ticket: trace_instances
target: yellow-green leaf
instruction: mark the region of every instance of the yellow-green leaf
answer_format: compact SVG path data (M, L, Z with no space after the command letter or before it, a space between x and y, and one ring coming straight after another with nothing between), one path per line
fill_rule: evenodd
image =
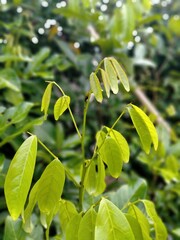
M11 216L15 221L24 210L24 207L26 200L30 187L31 184L34 171L36 157L37 149L37 137L35 136L31 136L25 140L16 153L10 164L9 169L6 176L5 183L5 194L7 206Z
M158 136L155 128L153 124L149 118L141 109L136 106L132 104L131 103L128 107L128 110L133 123L140 138L142 146L144 150L147 154L150 152L151 144L152 142L155 150L157 150L158 144Z
M65 178L65 173L64 168L61 162L57 159L55 159L48 165L42 174L40 179L39 180L37 196L37 200L40 211L44 213L49 214L54 208L58 203L59 201L63 190Z
M132 230L125 216L121 211L121 210L116 207L113 203L108 200L103 198L100 203L100 204L97 216L95 230L95 240L101 240L99 239L108 240L135 240Z
M117 75L113 66L112 65L112 64L109 58L105 58L104 60L104 64L105 72L106 72L108 76L111 89L114 94L117 94L119 90L118 86L118 82Z
M66 238L64 239L69 240L79 240L78 237L79 228L82 217L82 212L74 216L73 217L68 224L66 230Z
M51 97L51 95L53 83L52 82L48 84L45 90L42 98L41 107L41 111L45 111L44 112L46 118L48 110Z
M117 76L122 84L126 91L129 92L130 90L129 82L127 76L125 72L118 62L117 63L116 59L111 57L110 59L116 72Z
M108 76L106 72L102 69L100 69L101 75L103 82L107 97L109 98L110 96L110 84Z
M103 99L102 93L102 89L98 78L94 72L92 74L91 72L90 79L90 85L91 89L94 94L95 97L97 101L101 103Z
M109 134L116 142L119 148L120 152L119 158L126 163L129 161L130 152L129 150L129 146L126 140L122 135L121 133L113 129L111 129L107 127L105 128L108 130Z
M58 120L59 118L69 106L70 102L70 97L65 95L61 97L56 101L56 102L54 106L54 116L55 120Z

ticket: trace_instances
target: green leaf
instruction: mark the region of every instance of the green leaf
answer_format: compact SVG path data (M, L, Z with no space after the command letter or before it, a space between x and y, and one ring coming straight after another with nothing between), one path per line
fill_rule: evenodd
M104 240L135 240L132 230L125 216L113 203L108 200L103 198L100 203L96 221L95 234L95 240L103 239Z
M55 159L48 165L42 174L40 179L39 180L37 196L38 205L41 212L48 214L52 211L54 210L54 208L58 203L62 193L64 185L65 177L65 173L64 168L62 164L59 160Z
M19 219L15 221L9 216L7 216L5 223L5 228L3 240L25 240L25 233L22 228L22 220Z
M76 215L78 214L78 213L73 203L69 201L65 200L60 200L59 205L59 210L60 224L63 231L64 233L66 230L67 225L72 218Z
M29 196L28 204L25 210L24 214L24 218L25 222L23 226L23 227L25 231L30 233L32 230L32 225L30 219L31 214L35 205L37 201L37 195L39 184L38 186L39 182L40 181L37 181L31 190Z
M103 99L101 86L98 78L94 72L92 74L91 72L90 78L90 82L91 90L94 94L95 97L97 101L101 103Z
M56 101L56 102L54 106L54 116L55 120L58 120L59 118L69 106L70 102L70 97L65 95L61 97Z
M113 66L112 65L112 64L109 58L105 58L104 60L104 64L105 72L107 73L111 89L114 94L117 94L119 90L118 86L118 82L117 75Z
M110 96L110 84L108 76L106 72L102 69L100 69L101 75L105 89L107 97L109 98Z
M138 207L133 204L132 204L129 206L128 213L129 214L136 219L139 224L139 225L141 228L142 235L144 240L152 240L150 236L150 226L148 221L144 214L142 213Z
M101 159L99 157L97 160L97 166L95 160L90 160L91 162L89 166L88 167L86 174L84 185L87 192L91 195L97 196L97 195L101 194L104 190L106 186L105 181L105 172L104 165Z
M149 154L151 145L152 142L155 150L157 150L158 144L158 136L155 128L153 124L149 118L141 109L136 106L132 104L131 103L128 107L128 110L133 123L140 138L142 146L144 150L147 154Z
M45 90L42 98L41 107L41 111L45 111L44 112L46 118L50 102L52 89L53 84L52 82L48 84Z
M99 148L100 157L107 165L110 173L114 178L118 178L120 175L122 169L122 165L123 163L121 157L120 158L121 154L120 149L117 143L114 139L110 137L106 137L106 138L100 149Z
M139 222L136 220L138 219L136 219L129 214L125 214L126 217L130 225L134 235L135 239L142 240L147 240L143 238L141 228Z
M37 138L36 136L32 136L27 139L24 142L19 148L11 162L5 181L5 194L7 206L12 218L16 220L23 211L27 196L31 183L34 171L37 149Z
M14 91L19 92L20 92L21 88L21 83L19 78L16 73L13 69L9 69L7 68L1 71L0 72L0 89L4 88L8 88Z
M110 137L114 139L116 142L119 148L120 152L119 158L126 163L129 161L130 152L129 150L129 146L126 140L122 135L122 134L117 131L113 129L111 129L107 127L106 128L109 133Z
M78 237L78 233L80 224L82 217L82 213L80 213L74 216L73 217L68 224L66 230L66 238L64 239L69 240L79 240Z
M148 200L142 200L140 201L144 204L147 214L151 219L153 223L153 224L155 230L156 240L162 240L167 239L167 231L162 221L158 215L157 214L155 208L154 203Z
M125 72L118 62L117 62L115 58L111 57L110 59L114 68L116 72L117 76L121 82L126 91L129 92L130 90L129 82L127 76Z
M14 111L11 121L12 125L13 124L20 122L25 119L30 110L34 105L33 103L29 102L24 102L18 105L19 106L14 107Z
M85 214L82 218L81 222L80 223L78 235L78 240L94 240L95 232L95 225L97 214L95 210L94 210L92 206Z

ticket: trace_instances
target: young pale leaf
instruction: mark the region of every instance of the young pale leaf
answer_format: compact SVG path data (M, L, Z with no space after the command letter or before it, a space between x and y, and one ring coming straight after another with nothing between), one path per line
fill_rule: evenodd
M114 68L111 63L110 59L109 58L105 58L104 61L104 65L105 71L107 74L109 81L111 89L114 94L117 94L119 90L118 86L118 82L117 75Z
M100 157L107 165L110 173L112 177L117 178L119 177L122 169L122 166L123 162L120 156L121 156L120 148L119 147L117 143L113 138L109 137L107 137L102 145L103 146L99 149Z
M39 180L39 184L37 195L37 200L40 211L44 213L48 214L52 211L57 204L61 196L63 190L65 178L65 173L64 168L62 164L59 160L55 159L48 165L42 174L40 179Z
M109 98L110 96L110 84L108 76L106 72L102 69L100 69L101 75L105 89L107 97Z
M63 231L65 233L67 225L74 216L78 214L78 213L73 203L69 201L65 200L60 200L59 205L59 210L60 224Z
M156 239L157 240L162 240L167 239L167 231L162 221L158 215L157 214L155 208L154 203L148 200L141 200L141 203L142 201L144 205L148 216L150 217L153 223L155 231Z
M130 215L138 221L140 228L141 226L142 237L143 235L143 240L152 240L152 238L150 236L150 226L148 221L144 214L140 211L140 209L133 204L131 204L128 210L128 214Z
M135 240L132 230L125 216L121 211L121 210L116 207L113 203L108 200L103 198L100 203L100 204L97 216L95 230L95 240L101 240L99 239L108 240Z
M80 214L75 215L70 221L67 226L66 231L66 238L64 239L69 240L79 240L78 237L78 235L80 223L82 219L82 213L78 213Z
M112 57L110 59L114 68L116 72L117 76L121 82L126 91L129 92L130 90L129 82L126 74L118 62Z
M103 99L101 86L98 78L94 72L92 74L91 72L90 79L90 85L91 89L94 94L95 97L97 101L101 103Z
M45 90L42 98L41 107L41 111L45 111L44 112L46 118L48 110L51 97L51 95L53 83L52 82L48 84Z
M152 142L155 150L157 150L158 144L158 136L155 128L153 124L149 118L141 109L136 106L132 104L131 103L128 107L128 110L133 123L140 138L142 146L144 150L147 154L149 154L151 145Z
M56 102L54 106L54 116L55 120L58 120L59 118L69 106L70 102L70 97L65 95L61 97L56 101Z
M96 174L96 166L95 161L91 161L90 165L88 167L85 178L84 186L86 190L90 195L94 193L95 193L96 189L96 181L97 183Z
M24 240L25 238L25 233L22 228L22 220L18 219L15 221L9 216L7 216L5 223L5 228L3 240Z
M107 127L106 128L109 133L110 137L112 137L116 142L119 148L120 152L119 158L126 163L129 161L130 152L129 150L129 146L126 140L122 135L122 134L117 131L113 129L111 129Z
M30 136L29 138L25 140L16 153L14 157L11 162L5 181L5 194L7 206L12 218L16 220L23 211L26 200L30 187L34 171L37 149L37 137L35 136Z
M97 174L96 190L96 192L95 190L94 196L100 195L104 191L106 187L105 178L105 167L103 162L98 156Z
M95 210L94 210L92 206L85 214L82 219L80 223L78 235L78 240L94 240L95 232L95 225L97 214Z

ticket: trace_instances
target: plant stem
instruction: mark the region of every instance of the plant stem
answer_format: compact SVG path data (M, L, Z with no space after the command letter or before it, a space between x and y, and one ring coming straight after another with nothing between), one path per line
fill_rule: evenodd
M87 99L85 100L84 107L83 125L82 132L81 144L82 156L83 164L81 180L81 185L79 191L79 211L82 211L83 207L84 190L84 182L87 169L85 158L85 136L86 126L87 112L90 100L90 94L91 96L90 91L87 96Z
M77 132L77 135L78 133L80 140L82 138L81 134L78 128L74 117L71 110L70 106L68 106L68 108L72 121ZM64 97L66 95L62 89L57 83L53 81L53 84L56 85L63 95Z

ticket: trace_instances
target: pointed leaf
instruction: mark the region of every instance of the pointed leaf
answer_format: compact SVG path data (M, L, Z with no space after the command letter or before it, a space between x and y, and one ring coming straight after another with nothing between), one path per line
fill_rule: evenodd
M107 58L105 58L104 61L105 72L106 72L108 76L111 89L114 94L117 94L119 90L118 86L118 82L117 75L115 71L113 65L112 67L111 61Z
M129 113L133 123L140 138L142 146L144 150L147 154L150 152L151 143L153 143L155 151L156 149L157 151L158 143L158 136L155 128L153 124L149 118L141 109L136 106L132 104L130 104L128 108Z
M26 200L31 183L34 170L35 163L37 150L37 138L36 136L32 136L27 139L24 142L20 147L16 153L10 165L5 181L5 193L6 201L8 208L9 211L13 219L16 220L23 211Z
M125 214L126 217L130 225L132 230L135 237L135 239L141 240L145 240L143 237L140 225L138 221L136 220L138 219L136 219L129 214Z
M121 210L116 207L113 203L108 200L103 198L100 203L96 221L95 234L95 240L103 239L104 240L135 240L132 230L125 216L121 211Z
M119 148L120 152L119 158L126 163L129 161L130 152L129 150L129 146L126 140L122 135L121 133L113 129L111 129L107 127L106 128L109 133L110 137L112 137L116 142Z
M62 193L64 185L65 177L65 173L64 168L62 164L59 160L55 159L48 165L42 174L38 185L39 185L38 189L37 198L38 204L40 211L45 212L43 213L49 214L54 208L57 205Z
M66 238L64 239L69 240L79 240L78 237L78 233L80 224L82 217L82 213L80 213L74 216L73 217L68 224L66 230Z
M141 203L142 201L144 205L148 216L150 217L153 223L155 231L156 239L157 240L162 240L167 239L167 231L162 221L158 215L157 214L155 208L154 203L148 200L141 200Z
M117 141L110 137L107 137L102 145L102 146L99 151L100 155L100 157L107 165L110 173L114 178L118 178L120 175L122 169L122 165L123 163L121 157L120 158L121 154L118 144L117 146Z
M91 72L90 79L90 85L91 89L94 94L95 97L97 101L101 103L103 99L101 86L98 78L94 72L92 74Z
M54 106L54 116L55 120L58 120L59 118L69 106L70 102L70 97L65 95L61 97L56 101L56 102Z
M95 210L94 210L92 206L85 214L82 219L80 223L78 235L78 240L94 240L95 234L95 226L97 214Z
M50 102L52 89L53 84L52 82L48 84L45 90L42 98L41 107L41 111L45 111L44 112L46 118Z
M117 76L121 82L126 91L129 92L130 90L129 82L127 76L125 72L118 62L117 63L116 59L111 57L110 59L116 72Z
M105 89L107 97L109 98L110 96L110 84L108 76L106 72L102 69L100 69L101 73L101 75Z
M69 201L65 200L60 200L59 207L59 214L61 227L64 233L66 230L67 225L72 218L76 215L78 214L78 213L73 203Z

